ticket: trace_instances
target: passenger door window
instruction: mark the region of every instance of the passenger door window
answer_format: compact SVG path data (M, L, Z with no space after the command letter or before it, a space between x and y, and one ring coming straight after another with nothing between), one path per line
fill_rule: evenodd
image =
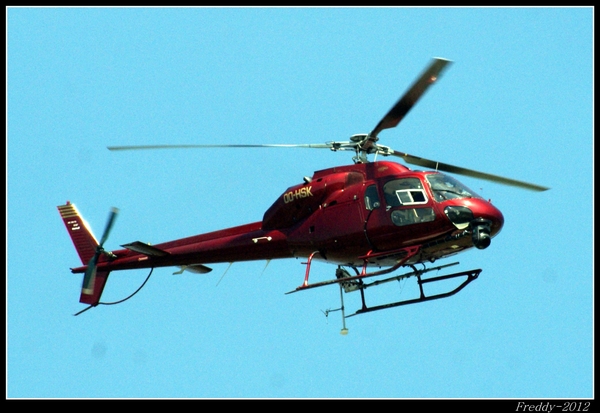
M430 202L427 194L421 182L418 178L403 178L390 181L385 184L383 188L385 196L386 205L386 210L391 210L390 217L394 225L402 226L433 221L435 218L435 213L432 207L424 207ZM420 206L416 207L409 208L412 206Z

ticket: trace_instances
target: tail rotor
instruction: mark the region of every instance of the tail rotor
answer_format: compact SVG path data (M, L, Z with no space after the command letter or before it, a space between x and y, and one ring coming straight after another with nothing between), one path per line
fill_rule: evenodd
M93 294L95 282L98 260L101 254L112 255L112 253L104 250L103 246L107 239L114 224L117 215L119 211L117 208L113 207L110 212L109 217L100 242L97 246L94 254L88 263L83 280L82 287L82 294L89 295Z

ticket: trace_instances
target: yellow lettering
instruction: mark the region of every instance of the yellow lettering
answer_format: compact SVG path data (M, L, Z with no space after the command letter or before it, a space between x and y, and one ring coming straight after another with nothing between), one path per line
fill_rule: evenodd
M285 193L283 196L284 203L289 203L301 198L305 198L313 195L311 192L311 186L307 187L305 187L292 191Z

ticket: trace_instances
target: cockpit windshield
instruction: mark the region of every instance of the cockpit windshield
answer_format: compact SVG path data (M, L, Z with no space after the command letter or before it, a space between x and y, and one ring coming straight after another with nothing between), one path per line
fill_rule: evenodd
M435 199L439 202L451 199L464 198L481 198L481 197L452 177L439 173L432 174L427 174L426 178L432 190Z

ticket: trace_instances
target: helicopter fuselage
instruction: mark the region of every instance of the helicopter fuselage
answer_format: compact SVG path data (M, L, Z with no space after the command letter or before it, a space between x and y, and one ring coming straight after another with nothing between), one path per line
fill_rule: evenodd
M101 255L98 264L98 271L109 271L142 268L177 266L190 269L206 268L202 264L301 257L308 257L317 252L315 258L339 265L362 266L390 266L398 263L398 252L407 247L419 246L419 251L405 263L430 262L472 247L485 248L502 227L504 220L499 210L451 177L435 172L413 171L395 162L380 161L335 167L319 171L302 183L286 189L265 213L262 221L153 245L137 242L124 245L124 249ZM87 266L71 269L75 273L85 272Z

